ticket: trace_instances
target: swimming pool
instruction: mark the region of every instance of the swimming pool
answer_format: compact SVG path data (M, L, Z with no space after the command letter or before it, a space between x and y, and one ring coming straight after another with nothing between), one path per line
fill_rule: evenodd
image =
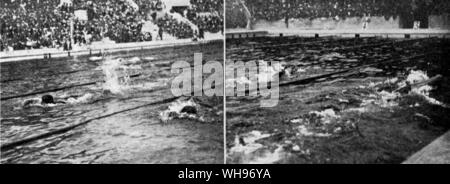
M182 60L193 63L194 52L202 52L204 61L223 61L223 42L215 41L201 44L109 53L105 52L101 55L46 59L1 63L1 123L2 163L223 163L222 124L222 101L215 97L177 98L170 93L170 81L176 76L170 72L171 63ZM172 105L189 100L194 101L198 108L197 117L173 119L169 122L162 122L160 115ZM42 95L51 95L62 103L42 105L39 101Z

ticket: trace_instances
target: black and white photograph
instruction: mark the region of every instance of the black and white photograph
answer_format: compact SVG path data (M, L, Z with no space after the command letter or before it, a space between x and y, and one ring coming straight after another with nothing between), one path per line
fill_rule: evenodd
M223 62L224 34L223 0L2 0L0 10L1 35L0 39L1 95L1 164L224 164L223 125L223 96L208 96L174 95L171 89L171 83L178 75L178 70L190 70L195 58L202 64L210 61ZM189 63L186 68L175 68L177 62ZM205 79L209 74L203 73Z
M303 164L450 164L450 39L450 2L445 0L132 0L0 0L0 164L149 164L166 164L175 165L173 174L171 168L155 166L154 177L170 176L185 183L189 181L216 182L220 179L262 179L249 181L268 181L289 173L272 168L276 164L289 164L297 167Z
M227 163L234 164L399 164L450 164L450 111L449 107L450 99L449 53L450 49L450 2L442 0L234 0L226 0L226 62L226 137ZM268 107L261 102L272 100Z

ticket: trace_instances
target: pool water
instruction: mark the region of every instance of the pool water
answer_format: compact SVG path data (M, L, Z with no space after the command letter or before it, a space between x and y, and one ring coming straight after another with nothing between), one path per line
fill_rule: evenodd
M170 72L171 64L176 61L186 61L193 63L194 52L202 52L204 61L223 61L223 42L212 42L204 44L112 53L104 53L99 55L35 60L1 63L1 123L2 163L223 163L222 116L222 101L214 97L198 97L193 99L189 97L174 98L170 90L170 82L177 75ZM161 122L160 112L167 110L173 102L193 100L209 106L197 105L199 118L174 119L168 122ZM39 103L42 95L52 95L59 103L47 105Z

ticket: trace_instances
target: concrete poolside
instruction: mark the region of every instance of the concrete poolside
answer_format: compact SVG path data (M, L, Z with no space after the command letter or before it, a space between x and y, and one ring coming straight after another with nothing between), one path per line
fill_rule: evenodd
M413 155L402 164L450 164L450 131L438 138L418 152Z
M62 48L47 48L39 49L23 50L19 50L4 52L6 51L0 52L0 62L6 62L26 60L37 59L48 57L45 55L51 54L51 57L54 58L72 56L90 55L101 54L102 51L112 52L132 50L145 49L178 46L190 45L194 45L206 43L223 39L220 33L211 34L209 33L205 36L206 39L199 41L195 42L190 39L167 40L159 41L137 42L125 43L103 42L95 42L90 45L79 47L74 49L70 51L63 51Z
M283 34L284 36L293 35L297 36L308 37L316 36L316 34L321 37L324 36L334 36L349 37L353 37L358 33L361 37L376 36L394 38L404 38L406 34L411 36L411 38L424 37L443 37L447 38L450 37L450 30L434 29L377 29L361 30L363 29L347 30L305 30L291 29L281 28L273 29L267 28L269 29L257 29L253 30L239 29L232 29L226 30L227 38L231 38L231 35L238 35L234 38L243 37L241 38L250 37L254 37L254 34L262 34L277 35Z

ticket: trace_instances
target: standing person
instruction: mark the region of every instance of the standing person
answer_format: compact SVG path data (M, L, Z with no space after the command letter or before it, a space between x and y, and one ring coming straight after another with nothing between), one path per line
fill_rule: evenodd
M69 48L67 40L64 40L63 46L63 50L66 51L70 50L67 48Z
M199 39L204 39L204 31L202 27L199 27Z
M198 30L194 30L192 41L196 41L194 42L198 41L199 37L199 35L197 31Z
M286 28L289 28L289 18L287 13L286 12L285 18L284 22L285 21Z
M415 30L420 29L420 23L422 22L415 20L414 22L413 29Z
M370 13L369 15L365 14L364 13L363 22L363 30L367 30L368 28L368 26L370 22Z
M290 9L291 7L289 1L287 1L283 0L282 5L285 12L284 13L284 19L286 27L287 28L289 28L290 11Z
M163 29L160 27L158 31L158 35L161 41L162 39L163 41Z

